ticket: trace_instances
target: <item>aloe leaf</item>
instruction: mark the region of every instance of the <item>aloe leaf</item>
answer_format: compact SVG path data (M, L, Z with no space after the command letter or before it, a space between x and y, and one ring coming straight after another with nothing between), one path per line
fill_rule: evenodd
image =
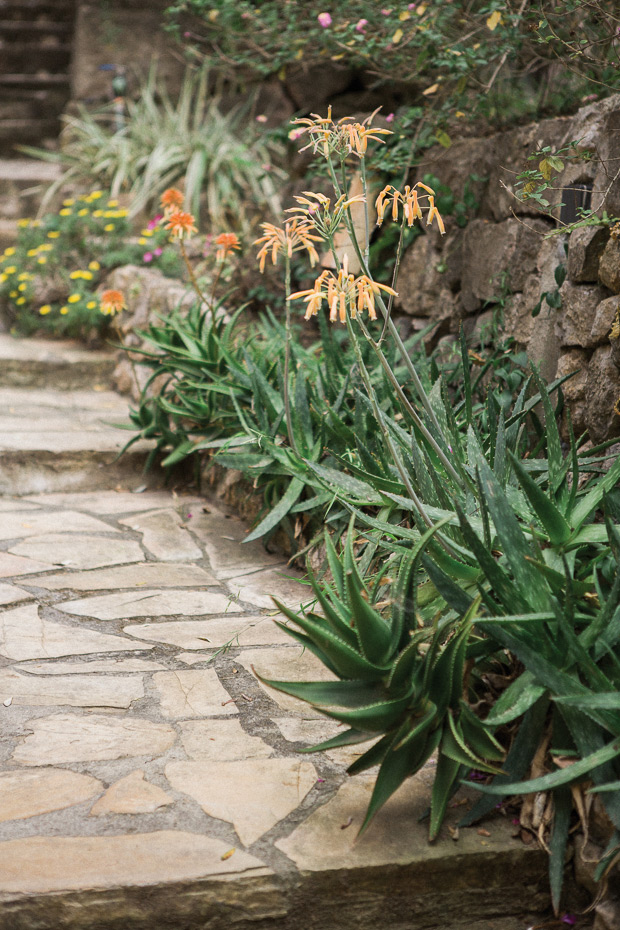
M327 561L335 587L341 599L344 597L344 575L341 562L338 556L332 540L331 536L327 530L325 530L324 537L324 542Z
M540 743L546 719L547 711L549 704L548 699L543 697L525 713L523 720L518 729L511 747L503 763L503 768L506 774L494 777L493 784L499 786L520 778L528 771L535 753ZM496 796L483 795L477 801L471 810L459 821L459 826L468 826L482 818L495 809L497 802Z
M306 682L284 681L276 681L265 678L255 673L264 684L273 688L317 706L363 707L386 697L386 691L380 686L374 686L362 681L316 681Z
M503 691L484 721L492 726L499 726L509 722L521 716L540 699L546 689L542 686L535 683L534 675L530 671L525 671Z
M409 744L400 749L394 750L390 747L384 756L373 790L367 811L358 836L364 832L378 811L410 775L414 774L434 750L434 745L423 735L418 742ZM396 741L392 735L392 742Z
M502 770L490 764L476 755L466 743L460 727L460 722L455 721L453 714L447 713L448 727L444 731L440 747L440 751L466 767L478 769L495 775L504 774Z
M345 582L351 608L354 626L363 655L370 661L383 665L388 661L396 645L392 643L392 637L390 629L387 623L370 605L360 594L361 580L356 570L349 568L345 573Z
M558 703L570 705L585 709L590 708L595 708L620 710L620 691L613 692L603 692L586 694L553 696L553 700Z
M603 499L603 498L617 483L620 479L620 456L602 478L598 479L594 487L588 490L586 486L586 492L583 496L578 498L576 503L571 513L567 515L568 520L575 529L580 528L581 526Z
M331 666L344 678L372 681L385 675L389 667L381 667L373 664L366 659L356 650L324 625L313 621L302 615L294 616L294 621L318 649L328 657ZM286 628L290 635L295 635L295 631ZM276 601L278 608L282 611L282 606Z
M581 779L592 776L593 770L617 757L620 753L620 739L616 739L569 766L530 780L502 785L494 783L490 785L478 785L477 790L490 794L526 794L536 792L548 791Z
M411 696L410 694L397 699L380 701L370 705L346 711L322 708L321 712L327 716L360 730L377 733L381 733L393 727L400 719L410 704Z
M537 387L542 401L545 419L545 431L550 485L556 492L562 477L562 469L563 461L561 449L561 441L557 425L555 412L551 404L549 392L536 370L532 367L532 375Z
M391 731L374 744L361 756L348 766L347 773L351 776L358 774L382 762L394 740L394 735Z
M429 841L435 840L441 827L449 800L454 792L454 789L462 768L459 762L440 752L434 779L431 797L431 804L429 834Z
M554 814L553 825L549 845L550 858L549 863L549 874L551 894L554 913L558 916L565 868L565 859L572 809L572 798L570 790L567 786L562 786L554 791Z
M473 600L472 596L468 594L428 556L424 555L422 558L422 562L431 581L441 596L452 609L461 614L467 611Z
M571 536L571 528L561 513L557 508L548 495L544 493L523 467L519 461L512 453L508 453L513 467L521 485L551 543L556 546L563 546Z
M311 753L333 749L351 745L355 745L369 740L375 738L375 734L361 731L352 728L348 730L320 743L310 747L305 747L297 751L301 753Z

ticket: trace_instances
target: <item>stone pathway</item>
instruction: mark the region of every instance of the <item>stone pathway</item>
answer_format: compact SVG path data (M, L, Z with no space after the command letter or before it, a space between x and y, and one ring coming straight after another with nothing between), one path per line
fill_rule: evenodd
M290 679L330 677L323 667L274 624L271 594L294 606L308 598L308 591L280 557L266 552L259 543L243 543L248 530L216 502L149 486L132 461L111 481L107 466L127 436L98 422L127 411L123 401L98 385L108 360L97 355L85 360L82 350L0 338L0 428L0 598L0 930L76 928L146 930L193 927L334 930L372 927L384 930L520 930L529 924L521 914L546 906L545 858L512 837L515 828L504 818L452 835L467 798L457 798L439 842L429 846L422 817L428 803L432 765L400 789L359 842L355 839L373 786L373 773L350 779L344 774L358 747L305 756L297 750L335 733L338 727L300 702L264 687L253 673Z

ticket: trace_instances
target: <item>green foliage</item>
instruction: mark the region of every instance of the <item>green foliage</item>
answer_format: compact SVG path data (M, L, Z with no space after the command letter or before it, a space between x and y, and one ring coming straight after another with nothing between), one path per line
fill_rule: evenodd
M115 132L109 121L109 108L94 114L82 107L78 116L66 118L65 140L61 149L53 153L30 149L29 153L60 163L65 169L61 179L48 190L47 197L68 183L95 182L110 190L114 198L122 192L130 194L132 214L154 207L165 188L183 184L187 207L197 218L202 207L206 209L213 227L244 230L257 214L279 211L278 185L284 175L277 166L279 151L274 144L258 136L248 115L248 106L233 108L222 114L218 97L214 95L207 68L187 70L178 99L172 99L153 68L136 98L127 101L128 110L125 127Z
M0 257L0 297L5 302L13 327L22 333L29 333L40 330L77 337L88 337L107 328L109 319L101 313L98 288L107 269L122 264L150 261L156 266L178 272L179 262L176 250L168 247L168 235L161 226L142 230L141 239L132 241L128 212L114 199L108 199L99 189L75 198L66 199L58 213L45 215L41 220L20 220L15 246L8 247Z

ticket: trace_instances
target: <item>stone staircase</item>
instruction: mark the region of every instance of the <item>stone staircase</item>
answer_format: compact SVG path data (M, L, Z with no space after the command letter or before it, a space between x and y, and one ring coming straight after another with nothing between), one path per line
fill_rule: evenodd
M70 96L70 67L76 3L72 0L0 0L0 155L16 155L15 146L22 144L53 145L61 129L60 116Z

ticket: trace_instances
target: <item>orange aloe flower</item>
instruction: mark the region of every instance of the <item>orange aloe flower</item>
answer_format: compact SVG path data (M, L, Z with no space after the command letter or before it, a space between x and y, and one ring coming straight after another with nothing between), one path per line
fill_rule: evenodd
M312 226L296 217L285 222L283 227L276 227L272 224L266 223L260 224L264 235L255 241L254 245L263 244L257 255L260 263L260 272L263 273L268 255L270 254L273 265L277 264L277 257L280 252L289 258L297 251L307 250L312 268L318 262L319 257L313 242L321 242L321 237L312 234Z
M103 292L100 297L100 312L105 315L114 316L126 308L125 298L121 291L111 289Z
M328 117L324 118L312 113L310 118L301 118L293 121L293 125L304 127L299 130L299 135L307 133L311 140L305 148L312 147L315 153L319 152L327 159L333 150L342 158L354 153L361 158L365 157L368 141L372 140L384 144L384 140L378 137L382 135L392 134L390 130L384 129L372 128L371 124L378 111L377 109L361 123L353 121L350 117L341 118L336 124L331 117L331 107L328 108Z
M164 229L169 229L173 238L180 240L184 238L190 238L192 234L198 231L194 223L194 216L189 213L179 211L168 214L168 221L165 225Z
M216 257L216 261L224 261L228 255L232 253L233 250L240 250L241 247L240 242L236 234L232 233L220 233L215 240L215 245L217 246Z
M357 315L367 309L370 319L376 319L375 296L383 291L397 297L397 293L390 287L373 281L364 274L357 278L349 273L346 254L337 276L326 270L316 279L313 288L290 295L289 300L302 299L308 304L304 318L308 320L317 313L326 299L329 310L329 318L332 323L338 320L342 323L346 323L348 313L353 320Z
M375 203L378 217L377 224L381 226L386 211L391 201L391 215L393 220L398 220L399 204L402 204L404 216L409 226L413 225L415 219L422 219L423 215L418 188L422 188L426 192L427 208L427 226L436 218L441 235L445 234L445 227L441 216L435 204L434 195L434 190L421 182L417 183L411 187L407 185L402 193L391 185L387 185L379 194Z
M175 188L168 188L163 193L161 197L160 202L166 216L181 210L184 204L184 196L182 192Z

